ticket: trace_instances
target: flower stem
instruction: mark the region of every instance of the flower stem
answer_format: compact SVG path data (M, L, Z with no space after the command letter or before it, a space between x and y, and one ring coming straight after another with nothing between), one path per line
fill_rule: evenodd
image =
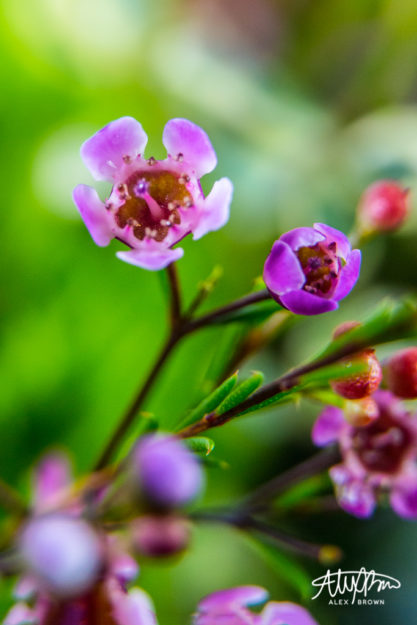
M181 323L182 312L181 297L180 287L179 282L177 270L175 263L171 263L166 269L170 287L171 300L170 307L171 327L174 331Z
M329 555L333 561L337 561L341 558L342 554L338 547L331 545L325 545L313 543L295 537L277 528L266 521L258 519L252 516L248 515L237 514L233 511L226 511L203 512L195 512L190 515L191 519L198 522L210 522L227 524L250 533L254 533L267 538L287 550L303 556L315 559L324 562Z
M188 334L196 330L220 321L223 317L227 317L228 314L247 307L253 304L270 299L269 291L265 289L248 295L233 302L225 306L218 308L207 314L191 320L185 325L185 332Z
M302 481L320 473L340 461L340 452L336 448L328 450L327 449L315 454L306 460L273 478L260 486L245 499L242 505L244 509L252 511L261 509L268 505L271 500L292 486Z
M127 432L132 425L137 415L153 386L160 372L174 349L183 338L199 329L219 320L230 313L269 298L269 292L263 291L254 293L237 300L225 306L218 308L204 316L195 319L185 320L181 316L179 283L175 271L171 270L168 274L171 291L171 331L146 379L140 387L134 398L103 451L95 466L95 471L99 471L107 465Z
M356 343L349 344L330 355L322 358L316 359L309 363L293 369L279 378L261 388L241 403L220 415L214 412L205 416L200 420L184 429L177 434L181 437L186 438L191 437L199 434L209 429L223 425L232 419L267 400L279 395L293 388L298 385L302 376L334 363L353 353L355 353L368 345L365 341L363 346Z
M27 514L28 510L26 505L17 493L7 483L0 479L0 505L4 508L20 516L24 516Z
M151 389L166 361L182 336L179 334L171 334L167 341L163 346L156 360L145 381L141 386L119 423L108 443L104 449L97 462L94 470L98 471L102 469L108 464L117 448L130 428L134 421L138 412Z

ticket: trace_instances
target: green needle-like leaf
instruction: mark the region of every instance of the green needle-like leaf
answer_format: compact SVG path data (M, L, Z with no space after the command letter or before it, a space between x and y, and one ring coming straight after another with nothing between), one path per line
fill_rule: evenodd
M264 375L260 372L254 372L252 376L240 383L221 403L216 410L216 414L222 414L235 407L249 397L264 381Z
M237 372L228 378L207 397L202 400L195 409L190 412L178 425L176 429L177 431L201 419L206 415L214 411L230 393L233 389L237 381L238 374Z

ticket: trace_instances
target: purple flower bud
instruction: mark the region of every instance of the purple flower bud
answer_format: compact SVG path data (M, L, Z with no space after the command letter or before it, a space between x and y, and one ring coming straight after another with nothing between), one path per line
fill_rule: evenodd
M74 596L89 589L95 582L100 572L103 557L101 541L91 527L85 521L56 514L35 518L27 523L22 532L19 539L19 544L21 555L30 572L37 577L48 591L61 597Z
M209 232L221 228L228 220L233 188L229 179L223 178L217 181L207 197L203 195L199 179L214 169L217 163L216 155L208 137L202 129L186 119L172 119L166 124L163 134L163 143L168 153L166 160L144 159L143 153L147 143L147 137L140 123L130 117L125 117L110 123L85 142L81 149L81 155L85 164L97 180L107 180L113 182L113 189L107 201L103 203L94 189L85 185L77 185L73 195L74 201L95 243L100 246L106 246L114 237L124 242L131 250L116 253L118 257L128 263L152 270L160 270L183 255L182 248L171 249L191 232L196 240Z
M188 544L190 536L190 527L188 522L184 519L173 516L142 516L133 522L131 527L132 545L136 552L140 555L144 555L150 557L165 557L175 554L184 550Z
M166 507L182 506L195 497L202 488L204 479L202 470L194 454L179 440L173 437L149 435L140 439L133 453L132 464L132 470L134 481L138 484L141 491L151 502L159 506Z
M265 263L263 277L272 297L287 309L297 314L313 315L335 310L338 306L338 301L347 296L359 278L361 255L359 249L352 250L347 237L341 232L324 224L314 224L314 228L297 228L283 235L275 242Z

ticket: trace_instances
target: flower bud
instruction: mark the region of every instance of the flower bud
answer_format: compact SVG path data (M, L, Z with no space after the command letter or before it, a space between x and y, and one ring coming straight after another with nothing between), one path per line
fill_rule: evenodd
M343 397L353 400L361 399L370 395L377 390L382 379L382 370L378 360L375 355L374 350L368 349L359 354L343 361L348 365L363 365L364 370L358 373L330 382L334 391Z
M379 410L375 401L370 397L366 397L362 399L353 401L347 401L344 408L344 415L346 420L354 427L364 427L368 425L373 421L379 417Z
M389 390L393 392L396 396L407 399L417 398L417 347L411 347L398 352L391 357L386 367L386 379Z
M395 181L387 180L381 180L369 186L365 191L360 199L358 207L358 220L361 230L365 233L392 231L401 226L407 216L409 210L408 201L408 191Z
M202 470L194 454L179 440L171 436L162 436L148 435L140 439L133 453L131 471L134 483L139 487L141 493L151 503L157 506L165 508L180 506L184 505L194 498L202 488L204 479Z
M373 349L367 349L353 356L342 360L348 366L362 366L363 370L361 372L332 381L331 385L334 391L346 399L355 400L361 399L370 395L378 389L382 379L382 369ZM347 333L360 324L353 321L343 323L334 330L333 337L337 338Z
M72 597L84 592L90 588L96 581L101 569L103 556L101 542L91 526L84 521L79 519L63 516L57 514L36 518L28 522L20 536L19 543L21 555L30 572L38 578L48 591L60 597Z
M190 536L190 530L189 523L185 520L181 518L169 516L144 516L137 519L132 525L132 546L139 555L143 555L149 557L166 557L180 552L184 550L188 544Z

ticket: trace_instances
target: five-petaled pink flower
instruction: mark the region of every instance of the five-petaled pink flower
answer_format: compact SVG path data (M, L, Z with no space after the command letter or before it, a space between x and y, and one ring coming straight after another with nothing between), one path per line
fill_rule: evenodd
M119 258L129 263L151 270L161 270L183 255L182 247L173 247L191 232L196 240L209 232L220 228L228 221L233 186L228 178L217 180L207 198L202 192L200 178L214 169L217 163L216 155L207 134L198 126L185 119L172 119L166 124L163 134L163 143L168 153L167 158L160 161L143 157L148 138L140 123L131 117L124 117L110 123L84 143L81 149L82 159L96 180L109 180L113 185L110 196L105 202L101 201L95 189L85 185L78 185L74 190L73 199L95 243L100 246L107 246L114 237L126 244L131 250L116 253Z
M315 444L321 447L338 441L343 461L330 469L330 476L335 486L337 498L341 507L346 511L360 518L367 518L373 513L378 497L388 493L391 506L400 517L417 520L417 416L408 413L398 398L388 391L379 390L373 396L379 411L378 417L363 427L355 427L347 423L340 409L329 406L319 416L313 428L312 437Z

